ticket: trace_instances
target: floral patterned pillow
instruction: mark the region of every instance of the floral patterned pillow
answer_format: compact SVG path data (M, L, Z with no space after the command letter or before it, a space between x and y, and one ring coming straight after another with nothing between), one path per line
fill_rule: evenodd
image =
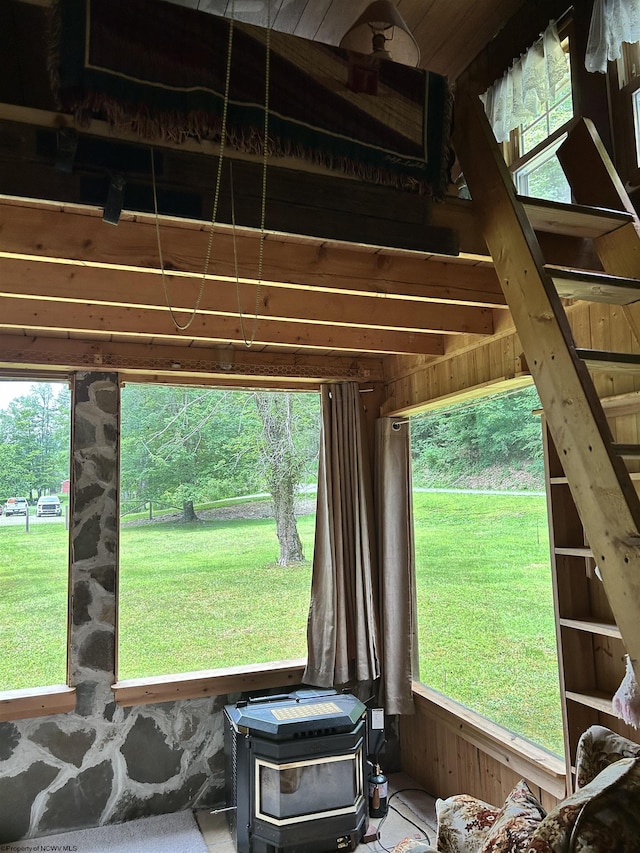
M576 758L576 788L581 788L590 782L606 767L622 758L629 758L640 757L640 745L600 725L593 725L582 734L578 744Z
M529 850L529 842L535 830L546 815L545 811L522 779L509 794L503 807L494 822L480 849L480 853L522 853Z
M636 853L640 850L640 759L624 758L603 769L595 779L556 806L542 822L531 838L528 853L554 853L571 849L575 853Z
M436 811L438 827L436 842L436 847L439 853L476 853L481 847L488 832L499 814L500 810L483 801L469 795L462 794L452 796L444 800L440 799L436 800Z

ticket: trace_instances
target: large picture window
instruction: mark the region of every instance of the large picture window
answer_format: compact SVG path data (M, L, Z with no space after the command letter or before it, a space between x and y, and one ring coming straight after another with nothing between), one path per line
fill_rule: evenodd
M126 679L305 657L315 516L319 430L319 400L317 394L262 391L246 392L184 387L127 384L122 391L119 644L119 679Z
M70 449L70 392L67 384L47 382L18 382L0 379L0 691L66 684L69 540L68 532Z
M511 394L496 396L411 418L420 680L501 725L561 755L563 743L540 423L531 411L539 405L534 387Z

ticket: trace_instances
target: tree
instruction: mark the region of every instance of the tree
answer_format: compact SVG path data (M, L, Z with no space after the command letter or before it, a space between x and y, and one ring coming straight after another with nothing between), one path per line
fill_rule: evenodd
M257 455L256 448L259 423L247 394L209 389L173 386L130 385L123 388L122 426L122 459L121 480L124 493L140 499L154 498L181 504L184 521L195 521L194 502L230 496L237 487L257 487L256 477ZM249 440L241 447L239 441L246 431Z
M303 396L284 392L256 392L255 397L257 410L263 426L260 448L268 489L272 497L280 552L278 563L284 566L302 562L304 558L303 547L298 533L295 511L295 499L304 469L309 460L309 443L304 431L310 427L308 418L305 422L303 405L294 405ZM316 415L315 425L319 422ZM315 446L317 452L317 440Z
M32 384L29 393L16 398L10 402L6 410L0 411L0 441L2 448L0 455L0 489L2 494L31 496L35 492L39 496L44 493L58 491L62 480L69 477L70 417L70 392L66 385L44 382Z
M317 395L301 393L228 391L172 386L128 385L123 389L121 482L124 495L135 499L161 498L170 503L181 503L184 521L196 519L193 507L195 501L207 501L268 490L272 497L280 550L279 563L285 565L301 561L304 557L295 516L295 499L298 488L311 466L317 464L319 425L319 401Z
M445 411L437 411L412 420L412 453L415 481L426 485L467 487L479 479L489 486L504 486L516 477L542 488L542 445L539 419L532 416L532 411L541 405L534 386L519 391L486 397L476 401L452 406Z

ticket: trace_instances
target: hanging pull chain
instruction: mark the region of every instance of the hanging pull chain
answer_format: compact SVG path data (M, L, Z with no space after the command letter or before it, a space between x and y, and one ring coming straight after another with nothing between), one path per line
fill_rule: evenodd
M267 0L267 18L265 72L265 98L263 139L262 176L262 191L260 221L260 235L258 261L258 279L256 287L256 298L251 337L247 339L245 332L242 313L240 310L240 318L243 340L246 347L250 348L254 342L257 328L258 316L263 286L264 246L266 238L266 211L267 189L267 171L269 147L268 141L269 125L270 91L271 39L271 0ZM235 251L235 236L234 238L234 253Z
M214 232L218 210L221 187L221 180L227 133L227 122L229 99L234 23L234 14L235 0L232 1L232 16L229 24L228 41L224 94L218 166L217 171L211 220L204 267L197 299L187 322L183 324L179 322L171 305L168 293L161 242L158 209L154 151L151 147L151 163L153 198L159 261L165 301L174 324L178 330L183 331L189 328L196 316L202 299L211 258Z

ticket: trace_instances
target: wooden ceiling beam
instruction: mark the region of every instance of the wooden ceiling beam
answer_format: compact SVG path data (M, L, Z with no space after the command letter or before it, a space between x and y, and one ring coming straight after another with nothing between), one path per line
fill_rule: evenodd
M323 290L338 293L367 294L418 300L456 302L460 304L503 307L505 303L498 279L492 267L438 259L422 254L376 251L359 247L328 245L322 241L268 234L265 239L263 277L265 283L276 286ZM4 257L58 259L119 269L159 270L158 240L154 218L148 215L124 216L116 228L102 222L100 209L0 197L0 252ZM175 275L203 275L210 227L200 222L160 217L160 238L165 269ZM209 265L211 275L235 279L235 256L240 280L256 282L260 232L237 228L235 243L231 228L218 226L213 235L213 258Z
M169 381L192 384L203 382L236 386L249 382L253 386L297 388L316 388L321 382L352 381L377 383L384 380L382 360L374 357L357 359L341 356L325 356L258 352L252 349L234 350L228 347L193 347L176 345L166 346L146 343L81 340L0 333L0 371L8 372L25 369L41 369L58 374L74 370L101 369L114 370L133 381L138 377L145 377L145 381Z
M145 272L117 272L111 269L43 262L33 262L0 257L0 296L71 303L90 303L166 311L169 303L176 312L189 313L196 305L199 314L230 316L258 314L261 319L278 319L305 323L424 332L489 335L493 332L492 312L485 308L422 302L410 302L377 297L313 292L208 279L203 288L201 278L178 278Z
M253 315L246 315L242 322L238 316L230 317L197 313L187 330L179 330L174 323L169 311L149 310L124 306L86 303L69 303L46 300L36 301L4 296L0 316L0 328L43 334L48 332L108 334L124 339L141 337L166 342L181 338L208 343L243 345L253 334ZM301 323L259 318L254 338L258 346L271 345L290 348L349 352L442 354L444 350L443 336L426 333ZM178 312L176 319L182 325L190 319L190 312Z

